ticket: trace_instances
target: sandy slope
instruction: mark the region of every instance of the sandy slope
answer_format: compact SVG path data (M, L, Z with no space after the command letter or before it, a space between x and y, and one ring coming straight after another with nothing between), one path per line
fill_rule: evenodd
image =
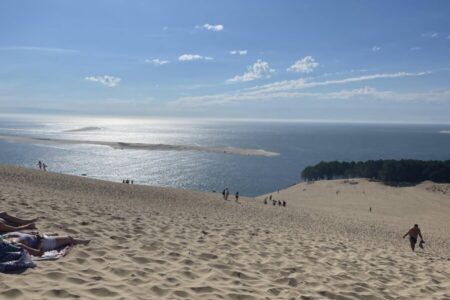
M313 184L300 184L273 194L277 198L288 200L288 208L263 205L261 197L254 199L241 199L241 204L222 201L221 195L172 189L120 184L70 176L34 171L8 166L0 166L0 208L24 216L43 216L38 225L42 231L54 231L94 239L88 247L79 246L63 259L53 262L40 262L37 268L15 275L0 274L0 298L33 299L59 299L63 298L102 299L450 299L450 217L450 192L447 186L439 186L428 183L412 188L392 188L361 180L356 184L347 184L342 181L317 182ZM415 221L421 225L427 242L427 249L414 254L409 251L407 242L400 237ZM370 205L374 212L367 212Z

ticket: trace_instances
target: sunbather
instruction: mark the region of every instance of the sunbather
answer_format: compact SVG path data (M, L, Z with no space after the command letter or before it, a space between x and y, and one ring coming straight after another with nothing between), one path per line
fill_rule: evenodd
M35 224L34 224L37 220L37 218L28 220L24 219L21 219L11 215L5 212L0 212L0 232L11 232L29 229L36 229Z
M89 240L79 239L68 236L42 235L34 233L30 234L30 233L13 232L7 234L3 236L4 240L12 244L20 247L27 250L31 255L36 256L41 256L44 252L59 249L68 246L81 244L86 245L91 241Z

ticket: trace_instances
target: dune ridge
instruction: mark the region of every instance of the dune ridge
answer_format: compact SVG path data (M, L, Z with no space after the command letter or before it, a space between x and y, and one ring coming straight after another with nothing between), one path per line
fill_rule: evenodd
M57 261L39 263L38 267L20 274L0 275L0 298L31 299L59 299L63 298L104 299L450 299L450 256L448 215L450 207L446 186L425 183L416 187L394 188L363 180L355 180L358 184L348 184L341 180L299 184L272 194L275 199L284 199L289 203L287 208L263 204L262 200L266 195L255 198L242 198L239 204L222 200L220 194L156 187L130 185L0 165L0 202L3 209L22 216L41 216L38 226L43 231L52 231L94 239L88 247L76 247L68 256ZM419 220L427 242L425 251L411 252L406 241L400 238L411 224L412 220ZM368 205L372 205L373 213L367 211Z

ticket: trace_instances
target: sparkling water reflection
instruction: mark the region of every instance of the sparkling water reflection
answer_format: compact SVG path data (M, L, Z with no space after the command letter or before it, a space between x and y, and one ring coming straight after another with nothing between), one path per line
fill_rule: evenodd
M163 144L214 146L224 146L259 149L280 153L280 156L262 157L188 151L164 151L118 150L106 146L78 144L74 145L47 145L10 143L0 139L0 162L35 168L37 160L44 160L52 171L80 175L84 173L93 178L120 182L126 178L133 179L135 183L210 191L227 187L244 195L256 195L273 191L299 181L299 174L304 167L325 160L361 160L387 158L450 159L450 135L440 132L449 130L449 126L437 125L385 125L255 122L208 120L130 119L15 116L0 116L0 134L34 136L51 138ZM67 131L86 127L99 127L89 130Z

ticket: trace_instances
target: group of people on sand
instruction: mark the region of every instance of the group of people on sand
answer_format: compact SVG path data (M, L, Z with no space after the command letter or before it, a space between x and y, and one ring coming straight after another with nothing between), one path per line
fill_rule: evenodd
M226 188L222 191L223 199L223 200L227 200L228 202L229 195L230 193L228 187ZM238 190L235 194L235 202L238 202L239 200L239 194Z
M134 180L127 179L123 179L122 182L122 183L129 184L134 184Z
M34 256L42 256L45 252L60 249L69 246L81 244L84 245L88 244L90 240L76 238L69 236L59 236L56 234L41 234L36 230L36 226L35 224L38 219L22 219L11 215L6 212L0 212L0 241L5 245L13 246L19 250L23 250ZM2 253L0 251L0 258L2 257Z
M278 206L281 206L286 207L287 203L285 200L281 201L282 200L277 200L273 199L272 195L268 196L270 197L265 197L263 200L263 202L265 205L271 202L272 202L272 205L275 206L278 204Z
M40 159L37 164L37 165L40 170L47 171L47 169L48 165L42 161Z

